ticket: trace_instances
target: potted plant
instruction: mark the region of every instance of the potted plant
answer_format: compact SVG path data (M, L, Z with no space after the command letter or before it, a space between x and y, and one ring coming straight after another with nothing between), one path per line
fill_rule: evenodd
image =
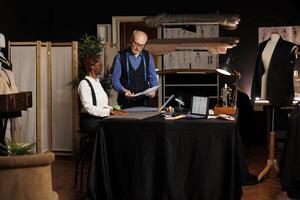
M58 200L58 196L56 192L52 189L52 182L51 165L55 159L55 155L51 151L46 153L41 153L28 155L8 156L0 156L0 186L1 200L21 199L24 200Z
M35 142L33 143L27 144L29 143L20 143L16 142L14 138L12 140L8 139L6 141L6 145L0 143L0 145L4 150L4 152L0 152L5 155L6 154L10 156L15 156L22 155L33 154L32 148L34 147L36 143Z
M80 40L78 48L78 58L79 60L78 75L76 79L72 81L73 88L74 86L75 88L84 77L86 73L85 70L84 65L83 63L86 58L98 56L102 53L104 44L103 45L103 40L99 35L98 37L91 35L84 34L80 39ZM104 74L100 77L99 78L102 86L109 98L111 96L111 92L112 88L111 83L111 74L109 70L104 70Z
M52 190L52 185L51 164L55 161L55 156L52 152L34 154L31 149L35 146L35 142L30 144L16 142L14 138L11 140L7 139L5 145L0 143L0 145L4 150L3 154L7 156L0 156L0 186L1 200L19 199L28 200L38 200L42 199L47 200L58 200L58 196L56 192ZM15 191L13 192L6 192L8 191Z

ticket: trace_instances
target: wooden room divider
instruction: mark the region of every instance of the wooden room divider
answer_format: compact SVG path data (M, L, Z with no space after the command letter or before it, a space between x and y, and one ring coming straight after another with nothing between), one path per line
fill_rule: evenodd
M77 48L78 44L76 41L72 42L56 43L36 41L37 42L9 42L8 46L9 54L9 58L12 64L15 77L16 83L20 91L32 91L33 103L32 108L22 112L22 142L36 142L36 152L41 153L41 152L52 151L69 154L73 152L77 122L77 92L70 83L77 77L77 68L78 64L77 57Z

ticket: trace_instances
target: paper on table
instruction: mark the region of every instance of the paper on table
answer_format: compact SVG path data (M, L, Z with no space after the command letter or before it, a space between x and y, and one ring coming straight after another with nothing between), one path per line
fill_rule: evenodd
M131 97L136 97L142 95L147 95L151 93L156 91L160 86L160 85L156 86L155 86L147 89L143 91L130 96Z

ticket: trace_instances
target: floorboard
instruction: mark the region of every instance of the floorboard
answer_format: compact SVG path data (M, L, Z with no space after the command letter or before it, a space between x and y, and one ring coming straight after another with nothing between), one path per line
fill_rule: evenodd
M85 193L79 191L79 188L74 188L74 161L71 157L61 156L57 156L55 161L52 167L53 184L53 188L58 194L60 200L85 200ZM254 186L244 186L242 200L289 200L285 192L281 191L281 186L279 180L276 176L277 175L274 169L272 169L269 175L265 177L263 182ZM247 160L250 171L254 174L259 174L261 170L263 170L266 164L267 154L268 156L266 149L261 147L252 147L247 150ZM278 152L276 157L280 157ZM86 190L85 186L83 190ZM86 185L86 182L83 184Z

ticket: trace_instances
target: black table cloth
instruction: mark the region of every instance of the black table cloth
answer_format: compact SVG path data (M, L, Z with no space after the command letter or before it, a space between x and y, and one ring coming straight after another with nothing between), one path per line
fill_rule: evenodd
M299 144L300 140L300 103L298 103L295 108L294 110L290 115L289 124L287 132L287 137L284 151L282 155L282 174L281 183L283 187L283 189L287 191L289 196L289 191L297 191L298 196L297 199L300 198L300 148Z
M214 119L168 121L158 116L142 120L128 120L124 119L120 120L104 120L99 126L95 142L88 187L88 198L100 200L104 199L111 200L215 200L240 199L241 195L240 168L237 139L239 138L236 122Z

